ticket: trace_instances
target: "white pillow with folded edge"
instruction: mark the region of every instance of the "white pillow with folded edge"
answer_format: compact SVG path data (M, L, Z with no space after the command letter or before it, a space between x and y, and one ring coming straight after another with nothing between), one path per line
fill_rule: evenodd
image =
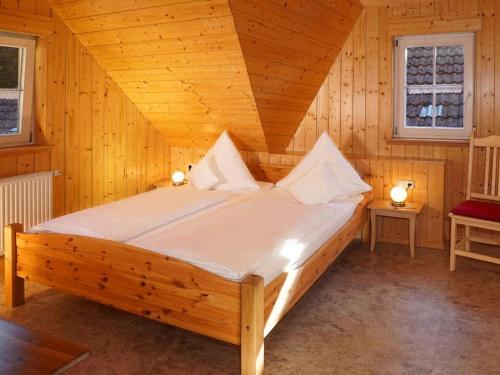
M211 167L211 158L204 158L198 164L193 165L189 173L189 181L196 189L201 190L208 190L212 188L219 183L219 179Z
M360 194L372 190L371 186L364 182L352 166L344 157L326 132L323 132L313 148L290 173L276 184L277 187L285 188L310 171L318 161L325 159L329 160L333 169L334 174L338 180L339 187L343 188L343 193L344 197L348 197Z
M231 139L225 130L204 157L204 158L197 164L210 169L210 173L206 173L207 175L211 174L215 175L218 180L210 189L225 191L246 190L252 189L257 190L261 188L252 176Z
M343 188L338 182L338 178L335 174L331 159L321 159L306 173L287 185L285 189L298 201L306 205L321 204L327 203L337 198L345 198Z

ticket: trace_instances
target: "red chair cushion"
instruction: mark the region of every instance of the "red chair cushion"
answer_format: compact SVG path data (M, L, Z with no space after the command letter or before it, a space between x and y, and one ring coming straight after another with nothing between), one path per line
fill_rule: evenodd
M488 202L481 201L467 200L454 207L451 211L453 214L463 216L475 218L492 221L500 222L500 204Z

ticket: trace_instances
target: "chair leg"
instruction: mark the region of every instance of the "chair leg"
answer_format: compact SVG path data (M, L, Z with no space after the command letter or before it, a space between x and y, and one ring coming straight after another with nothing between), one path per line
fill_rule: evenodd
M465 251L470 251L470 231L471 227L467 225L465 227Z
M456 223L454 218L452 216L451 220L451 224L450 245L450 271L455 271L456 265L456 256L455 252L456 238Z

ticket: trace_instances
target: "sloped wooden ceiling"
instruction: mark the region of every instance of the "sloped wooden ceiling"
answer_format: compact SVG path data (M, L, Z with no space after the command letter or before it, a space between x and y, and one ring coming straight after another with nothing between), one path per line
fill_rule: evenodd
M269 150L273 152L282 152L288 145L353 27L362 9L359 1L339 0L230 0L231 7L254 96Z
M53 8L99 63L150 121L175 145L205 147L211 144L222 130L228 129L240 148L259 151L282 151L289 143L361 11L359 0L83 0L52 0Z

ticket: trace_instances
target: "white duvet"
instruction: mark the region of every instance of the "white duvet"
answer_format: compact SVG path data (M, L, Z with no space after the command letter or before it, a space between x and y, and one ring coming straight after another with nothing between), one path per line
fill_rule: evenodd
M50 220L35 226L31 230L36 232L43 231L80 235L122 242L154 229L168 224L187 216L225 201L231 197L231 193L216 191L200 191L187 186L180 188L165 187L157 189L115 202L84 210Z
M239 280L251 273L261 275L267 283L283 271L297 267L304 262L351 218L359 201L359 196L347 201L316 205L304 205L298 202L285 191L281 189L272 189L255 195L244 200L215 207L175 223L152 230L126 243L180 259L230 279Z

